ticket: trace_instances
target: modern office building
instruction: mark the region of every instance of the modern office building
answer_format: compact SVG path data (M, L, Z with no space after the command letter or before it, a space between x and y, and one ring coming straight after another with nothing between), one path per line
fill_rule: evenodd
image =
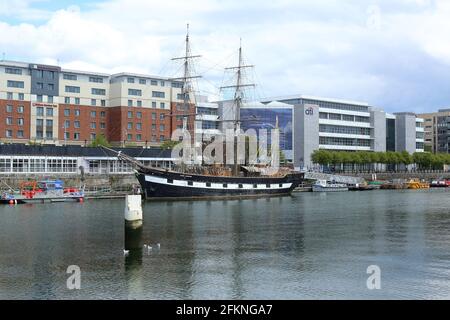
M281 97L266 100L261 103L245 104L241 111L242 126L246 129L256 126L250 120L247 126L245 119L262 118L265 126L274 127L276 115L279 120L279 127L281 131L281 146L286 153L286 157L292 161L296 167L312 166L311 155L314 150L322 149L340 151L394 151L423 152L423 121L411 113L386 114L383 110L370 106L366 103L298 95L297 96Z
M33 143L61 145L66 144L87 145L102 133L112 144L133 145L157 145L169 138L173 129L181 125L183 116L168 116L172 114L184 114L189 111L182 110L179 105L183 102L181 90L182 83L156 76L126 73L115 74L111 75L107 74L62 69L57 66L53 66L7 61L0 61L0 112L6 118L0 122L0 141L5 142Z
M450 109L439 109L438 112L433 113L419 114L418 116L423 119L424 123L424 131L425 145L428 150L434 153L450 153Z

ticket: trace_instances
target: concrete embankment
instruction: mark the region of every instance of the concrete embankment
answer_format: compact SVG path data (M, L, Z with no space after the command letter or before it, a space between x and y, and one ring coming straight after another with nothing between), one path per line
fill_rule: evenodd
M376 180L382 180L405 179L407 180L412 179L422 179L426 181L430 181L442 178L446 179L450 179L450 172L444 172L446 173L440 172L395 172L397 173L389 172L383 173L376 173ZM366 180L372 180L373 173L347 173L342 175L352 176L364 178Z

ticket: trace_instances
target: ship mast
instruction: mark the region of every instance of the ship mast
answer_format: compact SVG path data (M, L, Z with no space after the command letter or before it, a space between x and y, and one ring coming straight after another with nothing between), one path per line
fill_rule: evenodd
M196 113L195 106L195 100L192 80L202 77L199 75L192 75L193 68L192 65L192 61L193 59L201 57L201 55L192 55L190 46L189 25L187 23L187 29L185 41L185 52L184 56L180 57L172 58L171 61L179 60L183 60L183 67L184 71L182 77L174 78L169 79L175 81L182 81L183 83L182 91L183 103L183 107L182 109L183 113L179 114L171 114L171 116L182 116L186 119L191 116L195 117ZM193 112L190 112L191 99L194 104L194 108ZM188 124L186 128L188 130Z
M240 124L240 111L244 95L243 89L247 87L255 87L254 83L243 83L244 75L244 70L248 68L253 68L255 65L245 65L243 60L242 49L242 41L240 38L240 44L238 52L238 65L233 67L228 67L224 70L236 70L236 81L235 85L225 86L220 87L220 89L228 89L233 88L235 89L233 102L234 110L233 129L235 133L234 142L234 157L233 174L238 176L239 172L239 166L237 162L237 135L239 134Z

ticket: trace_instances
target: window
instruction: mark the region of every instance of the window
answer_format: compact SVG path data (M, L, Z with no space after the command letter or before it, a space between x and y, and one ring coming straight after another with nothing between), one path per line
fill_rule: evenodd
M95 88L91 88L91 93L94 95L106 95L106 90L104 89Z
M151 141L154 142L156 142L156 135L152 135Z
M165 94L164 92L156 91L152 91L152 97L161 98L165 98Z
M11 105L7 105L6 107L6 111L9 113L13 111L13 106Z
M156 130L156 124L152 124L151 126L152 130Z
M38 82L37 81L36 86L38 89L43 89L44 88L44 84L42 82Z
M53 103L53 96L49 96L47 97L48 103Z
M156 120L156 113L153 112L151 118L153 119L151 120Z
M141 100L137 100L137 107L142 107L142 101Z
M128 111L127 116L129 119L133 118L133 112L132 111Z
M257 188L257 184L253 184L253 188Z
M49 91L53 91L54 89L54 84L48 84L48 89Z
M106 106L106 100L101 100L101 106L104 107Z
M7 117L6 120L6 124L8 125L12 125L13 123L13 118L11 117Z
M18 118L17 120L17 124L20 126L23 126L24 124L24 118Z
M127 134L127 140L132 140L132 134Z
M136 136L136 140L139 141L143 140L142 139L142 135L141 134L137 134Z
M157 86L157 81L155 80L151 80L151 85L156 86Z
M5 68L5 73L9 74L22 75L22 69L18 68Z
M132 100L128 100L128 106L131 107L133 106L133 101Z
M7 92L7 100L13 100L13 93L11 92Z
M63 79L65 80L69 80L76 81L77 79L77 75L71 74L63 74Z
M142 94L142 90L138 89L128 89L128 95L137 96L141 96Z
M73 135L74 139L75 140L79 140L80 138L80 133L74 133L74 137Z
M106 112L105 111L101 111L100 113L100 117L104 118L105 116L106 118Z
M165 103L163 102L160 103L160 108L164 109L165 107Z
M96 106L96 99L91 99L91 106Z
M6 130L6 137L11 138L12 138L12 130L8 130L10 129Z
M51 128L49 127L53 127L53 120L49 119L47 119L46 122L46 127Z
M43 102L43 96L41 95L37 95L37 102Z
M152 102L152 108L156 108L156 102Z
M165 118L165 116L162 112L160 115L160 121L163 121Z
M74 112L75 116L78 116L76 117L80 116L80 109L75 109Z
M75 98L75 103L76 105L80 105L80 98L75 97L77 98Z
M163 131L165 130L165 126L166 125L162 124L160 125L160 129L158 130Z
M223 188L228 188L228 184L224 183L226 184L223 184Z
M282 188L284 186L281 184L279 184L279 188Z
M91 118L96 118L96 114L97 116L96 111L91 111L90 114Z
M184 100L184 96L185 97L189 100L189 96L188 94L180 93L178 94L177 95L177 99L180 100Z
M186 183L190 186L193 186L193 181L189 181Z
M47 71L48 77L50 79L54 79L54 72L52 71Z
M38 127L42 128L43 126L43 119L36 119L36 127Z
M70 109L64 109L64 116L68 117L69 115L70 117Z
M142 112L137 112L136 115L137 118L140 119L142 118Z
M106 127L106 124L103 122L100 123L100 128L103 129L107 128Z
M127 79L127 83L134 83L135 82L134 79L135 78L129 77Z
M65 120L64 125L64 129L66 129L70 128L70 121L69 120Z
M238 186L239 188L243 188L243 184L239 184Z
M93 140L97 139L96 138L96 134L95 133L91 133L90 135L90 139Z
M136 130L142 130L142 123L136 123Z
M70 133L68 132L64 132L64 138L65 140L70 139Z
M53 115L53 108L46 108L46 116L52 117Z
M96 123L95 122L91 122L90 127L92 129L96 129Z
M96 77L93 76L89 77L89 82L98 83L103 83L103 78L101 77Z
M8 80L7 83L7 87L16 88L24 88L24 82L22 81L16 81Z
M65 97L64 101L66 105L67 104L70 104L70 97Z
M80 121L74 121L74 128L80 128Z
M18 130L17 133L17 138L24 138L24 131L22 130Z
M173 179L167 179L167 183L173 184Z
M80 93L80 87L74 86L65 86L65 92L72 93Z
M17 108L17 112L20 113L24 113L24 106L18 106Z
M42 107L37 107L36 110L36 115L39 116L43 116L44 114L44 108Z
M210 182L206 182L206 187L211 187L211 183Z
M44 71L42 70L38 70L36 71L37 77L42 78L44 77Z
M18 96L18 100L19 100L23 101L24 99L24 93L19 93Z
M133 123L132 122L128 122L127 127L128 130L131 130L133 127Z
M139 84L145 85L146 83L146 79L139 79Z

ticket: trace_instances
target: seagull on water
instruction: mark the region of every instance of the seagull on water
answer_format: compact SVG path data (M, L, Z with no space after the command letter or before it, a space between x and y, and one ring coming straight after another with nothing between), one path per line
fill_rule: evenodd
M129 250L125 250L124 248L123 253L123 255L126 256L129 254Z

